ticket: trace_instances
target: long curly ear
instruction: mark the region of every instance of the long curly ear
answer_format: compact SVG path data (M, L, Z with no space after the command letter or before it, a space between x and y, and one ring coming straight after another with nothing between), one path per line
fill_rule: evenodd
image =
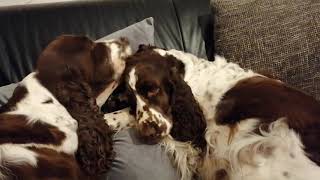
M175 57L171 55L169 55L167 59L167 63L170 69L172 74L176 74L183 78L185 74L185 67L184 63L183 63Z
M171 134L176 140L185 142L188 141L193 143L197 147L203 150L206 146L206 142L204 138L204 135L206 127L206 123L203 112L195 98L192 93L191 89L186 82L182 79L178 73L173 73L171 77L172 77L172 82L171 86L173 86L172 90L171 106L171 110L173 118L173 127L171 131Z
M72 117L78 121L78 127L77 132L79 143L76 158L81 168L87 175L95 177L104 173L110 168L111 162L114 157L112 137L113 132L105 122L101 111L96 102L90 85L83 80L80 75L77 77L73 77L80 72L67 66L62 75L63 81L59 82L55 90L55 94L58 100L65 106Z

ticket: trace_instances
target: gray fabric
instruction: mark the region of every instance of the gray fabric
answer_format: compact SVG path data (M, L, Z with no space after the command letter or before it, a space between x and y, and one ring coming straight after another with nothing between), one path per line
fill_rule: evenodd
M214 32L215 40L215 52L224 56L228 59L239 64L244 67L269 73L315 97L320 100L320 0L220 0L212 0L211 4L214 16L215 26Z
M124 130L116 134L114 138L114 147L117 154L115 159L113 162L111 169L107 175L107 180L177 180L180 178L172 166L170 160L162 148L158 145L147 145L140 142L137 137L133 128L128 130Z
M154 24L153 19L154 18L150 17L132 25L131 25L124 29L115 32L111 34L97 40L98 41L103 41L108 39L112 39L122 37L127 37L129 40L133 52L137 51L140 44L149 44L154 45Z
M116 157L110 170L103 179L108 180L177 180L178 176L174 168L172 167L171 162L168 157L159 145L146 145L139 142L132 130L125 130L118 133L114 136L114 148L116 152ZM127 37L129 40L133 50L137 50L139 44L154 44L154 35L153 18L148 18L144 20L100 39L98 40L105 40L120 37ZM0 106L7 102L8 98L10 98L17 84L11 84L6 86L0 87Z
M17 87L18 83L12 83L14 84L10 84L5 86L0 87L0 107L5 104L12 95L15 88Z

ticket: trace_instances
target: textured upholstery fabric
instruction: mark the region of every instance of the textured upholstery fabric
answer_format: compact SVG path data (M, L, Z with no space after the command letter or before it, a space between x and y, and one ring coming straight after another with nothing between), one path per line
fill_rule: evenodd
M215 52L224 56L231 61L239 63L244 67L253 69L259 71L267 72L298 88L315 97L319 100L320 98L320 0L220 0L212 0L211 5L214 16L215 27L214 32L215 47Z

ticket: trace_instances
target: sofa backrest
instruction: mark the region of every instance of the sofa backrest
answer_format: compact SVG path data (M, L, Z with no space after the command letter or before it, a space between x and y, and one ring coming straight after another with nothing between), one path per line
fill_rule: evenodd
M209 4L209 0L93 0L89 1L74 1L63 3L7 7L0 7L0 86L19 81L33 70L38 56L42 49L52 40L57 36L63 34L83 34L95 39L102 37L148 17L154 17L155 31L155 45L165 48L173 48L190 52L202 57L206 56L204 38L203 34L210 26L206 21L210 15Z

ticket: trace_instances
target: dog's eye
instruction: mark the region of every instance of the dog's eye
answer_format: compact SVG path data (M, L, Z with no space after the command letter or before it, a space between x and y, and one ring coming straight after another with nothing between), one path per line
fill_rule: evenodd
M160 89L158 88L155 88L151 89L149 92L148 90L147 96L150 98L155 96L159 93Z
M155 97L160 92L160 88L154 84L150 83L144 83L141 87L141 89L144 95L149 98Z

